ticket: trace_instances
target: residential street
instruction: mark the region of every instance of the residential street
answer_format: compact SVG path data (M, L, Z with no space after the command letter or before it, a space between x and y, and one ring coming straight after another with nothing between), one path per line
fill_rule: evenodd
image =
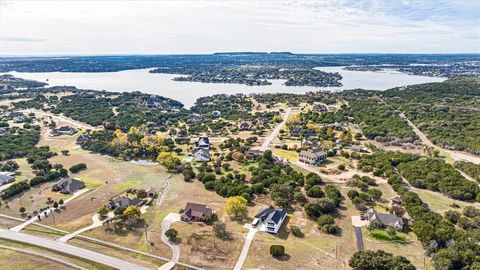
M287 120L291 113L292 108L288 107L283 116L283 121L276 126L269 136L265 137L265 138L261 146L256 149L263 151L264 151L268 149L270 144L275 138L286 123Z
M8 239L8 240L20 242L41 247L71 255L95 262L103 264L117 269L126 270L146 270L150 268L148 268L141 266L116 258L106 255L81 248L64 243L62 243L52 240L17 232L10 230L0 229L0 238Z

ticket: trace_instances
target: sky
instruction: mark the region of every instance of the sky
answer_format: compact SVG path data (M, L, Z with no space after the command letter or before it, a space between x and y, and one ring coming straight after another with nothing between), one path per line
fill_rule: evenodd
M298 53L480 53L480 0L364 0L294 1L281 0L275 1L128 1L60 0L54 1L32 0L0 0L0 55L69 55L156 54L204 53L240 51L288 51Z

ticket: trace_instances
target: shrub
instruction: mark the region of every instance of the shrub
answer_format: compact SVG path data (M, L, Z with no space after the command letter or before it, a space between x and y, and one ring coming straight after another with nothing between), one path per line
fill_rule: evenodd
M298 226L297 226L291 225L293 226L290 226L291 231L294 236L299 237L299 238L304 237L304 234Z
M317 185L313 185L310 189L307 190L307 196L311 197L318 198L324 197L325 194L324 193L321 187L322 186Z
M339 231L339 227L336 225L332 224L328 224L322 227L322 231L323 231L328 234L335 234Z
M325 214L323 215L322 215L318 218L317 223L319 227L322 227L326 225L334 224L334 219L331 215Z
M69 170L71 173L75 173L82 170L86 169L87 167L85 163L81 163L77 164L69 168Z
M174 242L176 241L178 236L178 232L175 229L171 228L169 229L165 232L165 236L167 236L170 241Z
M270 254L275 257L278 257L284 255L285 250L284 246L280 245L271 245L270 250Z

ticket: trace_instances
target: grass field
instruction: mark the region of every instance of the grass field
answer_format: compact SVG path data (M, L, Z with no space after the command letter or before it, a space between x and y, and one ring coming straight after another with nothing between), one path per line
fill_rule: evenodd
M283 159L286 159L290 161L291 162L298 162L299 158L299 154L295 151L285 150L277 148L273 148L272 151L274 154Z

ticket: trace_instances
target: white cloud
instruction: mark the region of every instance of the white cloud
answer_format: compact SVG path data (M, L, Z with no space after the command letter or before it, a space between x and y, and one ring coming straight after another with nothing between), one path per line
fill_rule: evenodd
M198 2L178 1L174 2L154 1L3 1L0 7L0 54L26 55L31 54L120 54L135 53L154 54L177 53L209 53L217 51L281 51L331 53L352 52L480 52L480 46L480 5L475 1L389 1L377 0L367 1L339 0L335 1L224 1Z

